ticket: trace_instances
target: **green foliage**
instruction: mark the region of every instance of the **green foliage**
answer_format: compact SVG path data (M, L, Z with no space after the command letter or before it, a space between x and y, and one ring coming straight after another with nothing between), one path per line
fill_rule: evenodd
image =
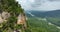
M52 23L60 27L60 18L56 18L55 16L55 18L51 17L48 17L47 20Z
M15 0L2 0L0 1L0 9L1 11L6 11L9 12L12 15L9 17L6 22L2 23L2 24L0 24L0 32L8 32L8 31L13 32L13 30L15 30L15 29L22 29L22 27L23 25L18 25L16 23L17 22L17 17L20 13L24 13L23 9L21 8L21 6L18 4L18 2L16 2ZM47 18L48 19L48 21L45 21L45 20L39 20L37 18L33 18L33 17L32 18L28 18L27 25L28 25L27 29L24 32L60 32L60 29L57 28L57 29L55 25L50 25L48 24L48 21L51 21L52 22L52 21L55 23L57 22L57 23L60 23L60 20L58 19L56 20L56 18ZM55 21L55 22L54 21Z
M14 15L14 14L18 15L16 14L20 15L18 14L23 13L23 8L22 10L21 6L18 4L19 3L14 0L1 0L0 4L1 2L0 8L1 6L2 11L6 11Z
M14 0L1 0L0 3L0 9L3 13L3 11L9 12L11 16L7 19L7 21L1 24L0 25L0 32L6 32L11 30L11 31L15 29L19 29L17 28L22 27L16 24L17 20L17 16L21 13L25 13L22 11L24 11L18 3L19 2L17 2Z
M28 27L30 31L31 29L31 32L60 32L60 29L57 28L56 25L49 25L48 22L50 21L44 20L38 20L42 18L38 18L32 17L33 18L29 17L31 18L28 17L28 23L29 27Z

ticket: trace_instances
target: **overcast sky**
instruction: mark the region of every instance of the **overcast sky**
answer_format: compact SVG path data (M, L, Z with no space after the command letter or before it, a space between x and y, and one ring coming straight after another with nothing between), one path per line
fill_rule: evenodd
M22 8L24 8L24 10L37 10L42 11L40 10L44 11L48 11L53 10L60 9L60 0L16 0L20 3L18 4L21 4Z

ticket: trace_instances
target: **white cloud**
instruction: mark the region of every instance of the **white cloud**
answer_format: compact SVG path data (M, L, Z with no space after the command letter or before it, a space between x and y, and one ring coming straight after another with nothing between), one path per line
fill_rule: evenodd
M33 9L40 10L51 10L60 9L60 2L55 3L57 2L45 2L47 3L42 3L40 6L35 8L33 6Z
M48 11L53 10L60 9L60 1L56 0L58 1L54 0L18 0L18 1L25 10L43 10L45 11L48 10L46 11L50 10Z

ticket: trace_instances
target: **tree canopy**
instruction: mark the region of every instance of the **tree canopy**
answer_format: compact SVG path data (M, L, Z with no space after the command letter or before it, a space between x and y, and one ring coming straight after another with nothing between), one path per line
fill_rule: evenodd
M0 8L1 6L0 10L2 11L6 11L9 12L13 14L17 14L16 15L23 12L23 9L22 9L20 4L17 4L19 3L14 0L0 0Z

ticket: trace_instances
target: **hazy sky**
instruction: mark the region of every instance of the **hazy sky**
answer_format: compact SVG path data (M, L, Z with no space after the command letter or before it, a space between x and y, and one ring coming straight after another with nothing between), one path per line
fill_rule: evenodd
M20 3L18 4L21 4L22 8L24 8L26 10L39 10L48 11L53 10L60 9L60 0L16 0Z

